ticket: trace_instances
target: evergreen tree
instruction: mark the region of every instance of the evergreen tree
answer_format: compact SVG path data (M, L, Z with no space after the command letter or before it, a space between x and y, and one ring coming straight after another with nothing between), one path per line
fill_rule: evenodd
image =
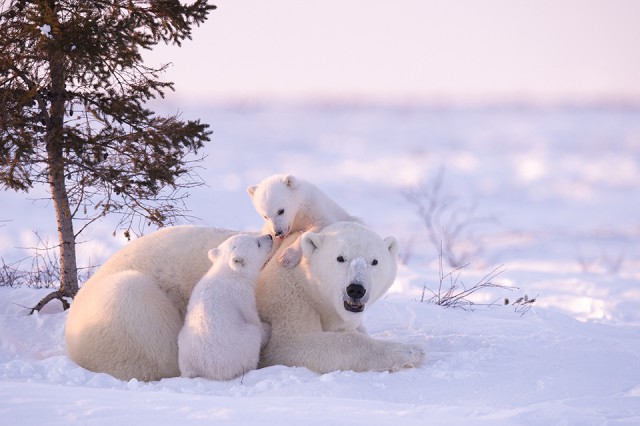
M145 106L148 100L164 96L165 90L173 90L173 83L160 81L159 76L169 65L153 68L144 64L140 52L161 43L180 45L186 39L191 39L192 26L203 23L214 6L203 0L197 0L186 5L177 0L15 0L3 1L0 11L0 175L1 188L27 192L36 185L48 184L56 214L59 240L60 289L41 301L39 308L55 297L68 306L63 297L74 297L78 290L75 242L79 232L96 219L115 212L121 215L120 225L128 232L135 219L162 226L181 215L183 189L196 184L191 173L189 154L197 152L210 137L209 125L194 121L181 121L178 116L158 117ZM74 222L80 229L74 231Z

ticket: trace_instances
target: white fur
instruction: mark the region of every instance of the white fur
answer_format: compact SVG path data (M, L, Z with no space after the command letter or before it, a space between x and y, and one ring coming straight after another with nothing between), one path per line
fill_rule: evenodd
M291 175L274 175L265 179L257 185L248 187L247 190L258 213L262 215L266 222L263 232L267 232L281 239L293 233L311 230L317 231L330 224L341 221L360 221L356 218L350 215L316 186L311 183ZM301 256L299 239L286 250L281 253L280 261L288 267L293 267L299 263Z
M262 320L272 325L271 339L261 354L261 366L277 365L302 366L323 373L338 370L371 371L390 371L420 365L425 353L420 346L377 340L366 335L362 326L362 313L386 292L395 278L396 271L397 241L392 237L383 238L356 222L340 222L326 226L321 232L306 232L301 238L303 260L295 268L287 268L272 259L261 272L256 293L259 313ZM281 251L297 237L293 235L284 240ZM359 299L351 298L350 293L359 295ZM352 284L358 292L348 290Z
M270 235L259 237L247 235L239 235L229 238L218 247L209 250L209 257L213 263L210 269L194 288L188 306L184 325L178 337L179 363L181 374L186 377L203 377L213 380L228 380L239 376L250 370L257 368L262 343L266 343L269 337L258 316L255 299L255 287L259 271L269 257L272 245L272 239Z
M147 381L180 375L178 360L178 334L183 324L188 301L194 286L210 268L211 262L207 256L208 251L238 232L214 228L194 226L177 226L166 228L135 240L112 256L80 289L68 312L65 335L68 354L77 364L92 371L105 372L123 380L137 379Z
M193 226L177 226L166 228L136 240L112 256L79 291L68 313L65 334L67 351L72 360L88 370L107 373L123 380L137 379L148 381L179 375L178 335L183 325L189 299L195 284L212 268L207 252L238 232L227 230ZM306 258L297 266L289 270L272 259L261 273L256 291L256 300L261 319L272 324L272 338L261 354L261 365L301 365L317 371L350 370L391 370L419 364L424 354L420 347L370 339L361 327L362 314L344 310L346 288L352 280L360 281L368 294L365 310L389 288L395 276L397 245L393 238L382 239L374 233L355 223L335 223L317 233L309 232L301 239ZM292 234L285 242L285 247L298 237ZM345 256L345 262L336 262L338 255ZM379 261L377 266L370 265L374 257Z

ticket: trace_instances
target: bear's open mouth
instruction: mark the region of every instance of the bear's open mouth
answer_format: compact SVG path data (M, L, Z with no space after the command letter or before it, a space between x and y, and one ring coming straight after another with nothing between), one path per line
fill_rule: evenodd
M352 300L354 301L345 300L344 303L344 308L348 311L356 313L362 312L365 308L365 304L359 301Z

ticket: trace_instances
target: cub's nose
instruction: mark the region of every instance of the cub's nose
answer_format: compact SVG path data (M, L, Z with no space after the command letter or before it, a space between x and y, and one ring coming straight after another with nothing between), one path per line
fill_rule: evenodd
M352 298L358 300L365 296L366 290L362 285L353 283L347 287L347 295Z

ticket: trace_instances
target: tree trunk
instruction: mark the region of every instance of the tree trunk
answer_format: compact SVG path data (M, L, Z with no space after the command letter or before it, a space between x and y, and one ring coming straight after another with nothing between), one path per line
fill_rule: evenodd
M65 296L74 297L78 290L77 269L75 249L75 236L73 228L73 219L69 203L65 179L65 164L63 156L64 135L65 94L64 55L59 49L53 48L50 55L51 95L50 121L47 133L47 148L49 175L49 182L56 215L60 248L60 292Z
M74 297L78 290L77 267L75 249L75 236L73 228L73 222L65 182L64 161L62 155L62 148L59 143L53 141L47 144L47 148L49 169L49 180L52 197L56 214L59 241L60 243L60 291L63 296Z
M65 179L64 142L65 84L64 53L53 39L49 52L49 64L50 78L49 97L51 102L48 117L46 136L47 166L51 194L56 214L59 241L60 245L60 289L46 297L31 311L39 310L49 301L55 298L61 300L65 309L69 306L62 297L74 297L78 291L77 266L75 248L75 235L73 227L73 218L70 207ZM50 1L51 15L55 18L55 1Z

